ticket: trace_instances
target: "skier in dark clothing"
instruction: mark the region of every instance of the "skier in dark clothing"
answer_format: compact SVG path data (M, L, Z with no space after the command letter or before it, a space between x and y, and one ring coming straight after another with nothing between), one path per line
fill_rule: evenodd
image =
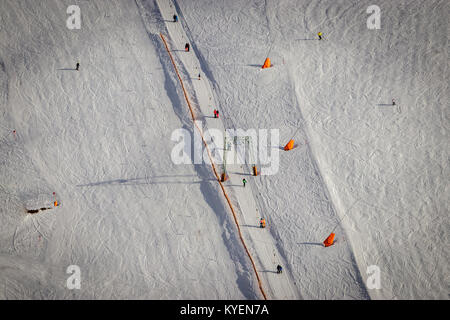
M395 101L396 100L392 99L392 105L396 105Z
M280 274L282 273L282 269L281 265L278 265L277 268L277 273Z
M185 47L185 51L188 52L189 52L189 46L190 48L189 43L186 43Z
M173 16L173 20L175 20L172 22L177 22L178 21L178 17L175 13Z
M245 188L246 182L247 182L245 178L241 181L243 181L243 185Z
M76 66L76 71L80 71L79 70L80 65L77 61Z
M201 80L201 76L199 72L198 76L198 80Z

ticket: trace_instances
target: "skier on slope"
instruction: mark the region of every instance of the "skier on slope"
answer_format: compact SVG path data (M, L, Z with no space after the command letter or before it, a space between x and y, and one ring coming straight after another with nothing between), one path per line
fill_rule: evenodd
M80 71L79 70L80 65L77 61L76 66L76 71Z
M320 40L322 40L322 32L318 32L319 41Z
M198 80L201 80L201 76L199 72L198 76Z
M282 273L282 267L283 266L279 265L277 267L277 273L280 274Z
M246 183L247 182L245 178L241 181L243 182L243 186L245 187Z
M177 22L178 21L178 17L175 13L173 16L173 22Z
M188 52L189 52L189 47L190 47L189 43L186 43L185 47L185 51Z
M219 118L219 111L215 109L214 110L214 118Z

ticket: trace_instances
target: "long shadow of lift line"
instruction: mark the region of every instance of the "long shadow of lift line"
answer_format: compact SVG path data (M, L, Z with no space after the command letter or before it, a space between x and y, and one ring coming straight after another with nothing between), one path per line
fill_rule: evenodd
M241 225L242 227L257 228L259 229L260 227L256 225L251 225L245 224L247 225Z
M323 245L322 243L312 242L301 242L303 243L299 243L297 244L304 245L310 245L323 246Z
M131 185L142 185L163 184L197 184L204 183L210 181L215 181L215 179L207 179L192 181L181 181L177 180L183 177L187 178L198 177L195 175L174 175L172 176L158 176L143 178L119 179L103 181L95 182L84 184L77 185L77 187L91 187L113 185L122 185L126 186ZM175 178L178 179L173 181L167 180L156 180L160 178Z
M255 67L262 68L262 64L249 64L246 66Z

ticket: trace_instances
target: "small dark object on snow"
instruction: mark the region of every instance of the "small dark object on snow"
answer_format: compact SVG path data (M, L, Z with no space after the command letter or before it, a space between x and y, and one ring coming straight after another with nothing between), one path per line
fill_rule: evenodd
M277 268L277 273L280 274L282 273L282 269L281 265L278 265Z

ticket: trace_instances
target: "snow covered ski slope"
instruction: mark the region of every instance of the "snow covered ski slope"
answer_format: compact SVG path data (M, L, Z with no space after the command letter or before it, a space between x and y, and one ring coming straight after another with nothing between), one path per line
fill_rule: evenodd
M255 276L262 277L261 293L268 298L289 299L299 299L299 294L289 273L285 276L281 277L273 271L279 262L285 265L277 249L276 244L269 232L258 227L259 216L258 218L256 203L253 197L251 184L244 188L241 182L241 178L248 175L244 170L242 165L236 164L229 164L230 179L224 184L226 193L233 197L235 205L239 215L237 226L241 226L245 245L249 247L250 259L255 255L256 265ZM196 79L189 75L189 70L201 70L200 62L194 52L175 51L177 47L182 47L188 38L182 24L174 23L166 23L167 30L170 37L172 50L186 72L184 82L190 82L191 90L197 103L199 114L206 115L212 113L212 106L217 105L208 80L200 74L200 79ZM219 115L219 119L205 117L202 126L204 131L215 129L224 132L225 128ZM164 21L168 21L173 14L174 8L169 1L157 1ZM218 146L213 143L213 147L223 148L223 142Z
M210 6L208 1L177 2L197 54L201 57L203 71L213 83L220 110L227 120L226 126L238 128L280 128L280 145L285 145L295 132L297 148L280 155L279 174L254 180L260 208L272 221L272 232L290 265L295 280L304 298L366 298L366 293L372 298L446 298L448 282L449 236L449 118L448 21L449 3L445 1L378 1L381 12L381 30L370 30L367 26L369 1L219 1ZM381 273L381 289L366 289L367 269L376 265ZM334 229L338 240L337 246L324 249L320 244ZM274 68L259 70L267 56L275 64ZM317 32L322 32L324 41L317 40ZM352 252L344 257L345 246Z
M66 29L66 10L72 1L1 1L0 57L5 70L2 74L1 139L0 299L50 299L54 298L115 299L253 299L259 297L250 264L242 251L231 220L220 198L218 187L211 172L202 166L178 166L171 162L171 132L182 127L192 131L188 113L181 104L179 89L159 35L148 36L136 3L129 1L93 1L80 4L83 20L81 30ZM69 290L65 284L69 276L66 272L70 264L79 266L81 273L81 290ZM24 210L53 205L54 191L61 206L32 215ZM76 61L80 61L80 71L74 71Z

